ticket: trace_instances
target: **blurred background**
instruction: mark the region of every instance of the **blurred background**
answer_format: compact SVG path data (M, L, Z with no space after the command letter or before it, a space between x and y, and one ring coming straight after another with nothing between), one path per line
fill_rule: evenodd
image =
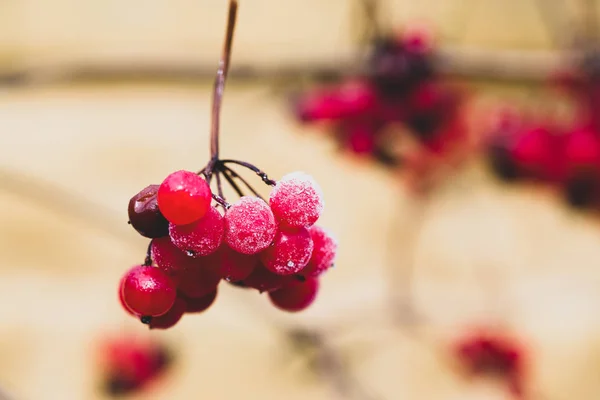
M255 163L276 179L291 171L304 170L315 177L323 189L327 206L319 223L336 234L340 246L335 267L323 276L319 296L310 309L294 315L274 309L265 296L221 284L216 304L200 315L185 316L172 330L151 331L120 309L116 286L125 269L142 261L148 244L127 225L127 202L142 188L179 169L199 170L208 160L212 83L222 46L227 10L226 0L121 1L79 2L68 0L7 0L0 3L0 385L7 399L109 399L97 354L109 338L152 340L171 349L173 362L158 382L125 396L136 399L410 399L597 399L600 395L600 231L596 206L576 210L566 202L558 179L536 176L521 183L507 184L489 167L490 119L505 105L539 124L566 129L581 120L580 98L553 85L563 71L587 72L581 60L596 50L598 3L584 0L380 0L378 17L369 18L369 0L241 0L230 74L223 104L221 146L222 155ZM359 75L374 21L397 32L417 25L433 36L431 62L439 80L457 86L465 96L460 110L463 123L457 163L433 150L435 161L390 163L340 148L328 127L302 124L292 99L326 85L336 85ZM523 392L507 389L501 366L501 379L470 379L457 345L465 337L477 342L481 328L518 345L518 360L524 359ZM592 140L578 147L592 170L596 143ZM434 168L437 179L424 190L419 183ZM582 87L590 87L597 75L587 74Z

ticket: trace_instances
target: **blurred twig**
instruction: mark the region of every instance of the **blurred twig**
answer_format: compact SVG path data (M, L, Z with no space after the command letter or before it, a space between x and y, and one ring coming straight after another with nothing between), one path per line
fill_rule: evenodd
M198 63L148 63L138 64L113 62L115 63L79 64L70 64L50 66L28 67L0 71L0 86L10 87L64 84L93 82L122 81L136 82L161 81L167 83L178 82L211 81L214 77L214 65ZM450 77L498 81L543 82L551 72L556 71L558 67L569 63L578 56L577 52L544 51L490 50L462 47L444 47L439 49L435 60L439 70ZM232 66L228 79L239 81L290 81L295 82L303 78L326 76L341 78L345 76L361 73L363 67L357 64L355 54L348 54L329 61L303 64L294 61L289 63L279 62L269 66L256 67L247 65Z

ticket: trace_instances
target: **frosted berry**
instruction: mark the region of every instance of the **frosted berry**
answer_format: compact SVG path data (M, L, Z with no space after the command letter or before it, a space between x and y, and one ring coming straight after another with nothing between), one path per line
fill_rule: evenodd
M162 238L153 239L151 243L151 255L154 262L157 266L165 272L173 279L175 283L179 283L179 276L181 271L194 266L194 259L186 254L172 243L170 237L167 236Z
M128 207L128 215L131 226L139 233L143 236L150 238L156 238L168 235L168 222L160 212L157 201L157 193L160 185L149 185L131 198Z
M296 172L285 175L281 180L279 180L271 192L269 202L274 215L282 227L289 227L294 228L311 226L317 221L323 210L323 198L321 189L311 176L303 172Z
M152 318L149 324L150 329L167 329L177 324L182 317L186 310L186 301L177 296L174 304L168 312L160 316Z
M248 287L256 289L261 293L265 292L269 292L280 288L289 282L293 282L295 278L292 276L284 276L275 274L267 269L261 264L255 268L248 278L243 281L243 287Z
M180 278L178 286L179 291L188 297L201 297L215 290L217 287L221 279L218 268L219 268L218 259L213 255L203 257L195 258L195 264L191 267L187 268L180 273Z
M277 232L277 225L271 208L264 201L257 197L247 196L242 197L228 209L225 215L225 242L234 250L244 254L255 254L267 248L272 242Z
M247 278L260 263L259 255L247 255L235 251L225 244L224 244L219 248L218 252L221 258L219 270L222 278L229 282L236 282L241 281Z
M204 311L208 309L214 302L217 296L218 290L216 289L211 292L201 297L192 298L188 297L182 296L186 303L186 313L199 313Z
M272 246L266 249L261 255L261 259L265 267L276 274L283 275L289 275L296 274L302 270L309 262L314 246L309 231L305 228L301 228L296 231L290 232L280 231L277 235Z
M296 312L303 310L313 303L316 298L319 286L319 280L311 278L303 282L297 281L288 284L275 291L269 292L269 297L272 303L278 308L285 311Z
M176 296L176 288L171 278L161 269L148 266L135 266L125 274L121 288L125 304L136 314L144 316L159 316L165 313L173 306Z
M205 215L199 220L186 225L180 225L170 224L169 229L169 233L172 243L180 249L193 255L206 256L216 251L221 244L224 234L224 221L223 217L215 207L210 207Z
M202 218L209 209L212 198L212 194L209 186L206 181L195 173L189 171L181 170L172 173L165 178L158 191L158 205L161 212L168 221L174 224L182 225L189 224Z
M328 231L318 226L312 226L309 231L311 237L314 245L311 257L306 267L301 272L302 275L309 277L315 277L320 275L328 269L333 266L338 246L337 242Z

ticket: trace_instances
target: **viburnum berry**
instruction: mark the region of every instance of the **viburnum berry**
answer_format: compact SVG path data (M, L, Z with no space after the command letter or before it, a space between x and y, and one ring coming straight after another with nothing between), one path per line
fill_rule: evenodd
M323 198L321 189L311 176L303 172L295 172L283 176L277 183L271 192L269 202L273 213L280 226L293 228L308 227L314 224L320 216L324 207Z
M260 263L260 259L258 255L248 255L237 252L232 249L226 244L222 244L218 251L220 258L220 274L223 279L230 282L236 282L241 281L247 278Z
M169 311L162 315L157 317L153 317L148 325L150 329L167 329L177 324L182 317L186 310L186 301L178 296Z
M143 316L159 316L166 313L173 306L176 296L176 288L171 278L159 268L141 265L132 267L125 275L121 287L124 302L130 310L136 314Z
M180 278L178 286L179 291L188 297L201 297L215 290L221 279L219 272L218 258L213 255L195 258L193 266L187 268L180 273Z
M314 225L308 229L314 245L310 260L305 268L300 272L303 276L310 277L316 277L320 275L328 269L333 266L337 250L338 244L337 242L329 232L322 227Z
M123 309L128 313L133 316L139 317L139 315L136 315L131 309L125 302L123 297L123 293L122 289L124 281L126 277L125 274L121 279L118 286L118 293L119 301Z
M134 229L143 236L150 238L156 238L168 235L168 222L160 212L157 201L157 193L160 185L149 185L130 199L128 210L129 222Z
M307 278L298 273L309 263L313 250L313 241L309 229L318 219L323 209L323 200L320 187L307 174L298 172L285 175L278 183L255 165L242 160L219 158L219 117L238 4L236 0L229 0L229 13L224 52L219 65L214 87L210 144L210 160L197 173L181 170L169 174L160 185L150 185L132 198L129 205L130 222L139 233L151 238L143 264L132 269L124 276L119 287L119 297L124 309L153 329L166 329L175 325L185 313L199 313L209 308L216 298L219 285L222 279L234 286L256 289L260 292L270 292L292 284L304 282ZM359 81L334 89L327 105L310 118L330 118L365 113L378 113L378 101L376 92L369 81ZM272 189L269 202L265 201L257 190L236 170L241 167L251 171ZM329 250L321 249L315 260L315 276L328 264ZM228 185L240 198L231 204L225 196L224 184ZM323 238L319 237L321 247L327 247Z
M283 275L290 275L299 273L309 262L313 249L313 243L309 231L305 228L299 228L298 230L290 232L280 231L274 240L274 244L261 253L261 259L265 267L276 274Z
M203 312L209 308L215 302L217 295L218 291L216 288L212 292L200 297L196 297L192 298L181 295L181 298L185 301L186 305L186 313L199 313Z
M225 218L225 241L232 249L243 254L256 254L268 247L272 242L277 232L277 225L272 210L266 202L257 197L247 196L243 196L226 211Z
M173 244L182 250L193 255L206 256L216 251L221 244L224 234L224 221L223 217L216 207L209 207L208 211L201 219L186 225L180 225L170 224L169 229L169 235Z
M174 224L181 225L189 224L198 220L204 216L209 209L212 198L212 192L207 182L201 177L195 173L189 171L181 170L172 173L166 177L159 187L158 194L158 205L161 212L168 221Z
M242 281L243 286L253 288L257 290L261 293L265 292L269 292L280 288L289 282L293 282L296 278L290 275L286 276L276 274L270 271L261 264L260 263L246 279Z
M195 263L193 258L189 256L173 244L169 236L153 239L150 245L151 257L159 268L161 269L171 277L175 283L178 283L180 279L180 275L183 270L194 267Z
M314 278L310 278L303 281L297 281L289 283L278 289L269 293L269 297L272 303L278 308L285 311L296 312L303 310L313 303L316 298L319 287L319 281Z

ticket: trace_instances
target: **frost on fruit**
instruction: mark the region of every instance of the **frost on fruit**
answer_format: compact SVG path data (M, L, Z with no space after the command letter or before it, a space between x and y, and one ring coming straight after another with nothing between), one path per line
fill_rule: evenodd
M277 220L282 224L291 227L307 227L313 225L318 219L323 211L324 205L322 191L320 187L311 176L303 172L294 172L284 176L275 186L270 195L270 201L271 208Z
M244 254L255 254L263 250L269 246L273 240L277 232L277 227L273 213L267 204L259 198L248 196L242 196L236 204L235 202L225 214L225 239L228 245L234 250Z
M275 273L281 275L290 275L298 273L307 265L311 257L313 250L313 243L310 234L306 228L301 228L296 232L286 232L280 231L274 240L274 244L261 254L261 259L266 268Z
M309 262L305 269L301 272L305 276L310 276L315 277L320 275L328 269L333 266L338 246L337 240L333 237L331 233L323 228L315 225L308 229L314 244L314 248Z
M183 251L190 252L194 255L202 256L206 256L215 252L221 244L224 234L224 219L218 210L214 207L210 207L204 217L197 221L186 225L181 225L169 224L169 233L172 243Z

